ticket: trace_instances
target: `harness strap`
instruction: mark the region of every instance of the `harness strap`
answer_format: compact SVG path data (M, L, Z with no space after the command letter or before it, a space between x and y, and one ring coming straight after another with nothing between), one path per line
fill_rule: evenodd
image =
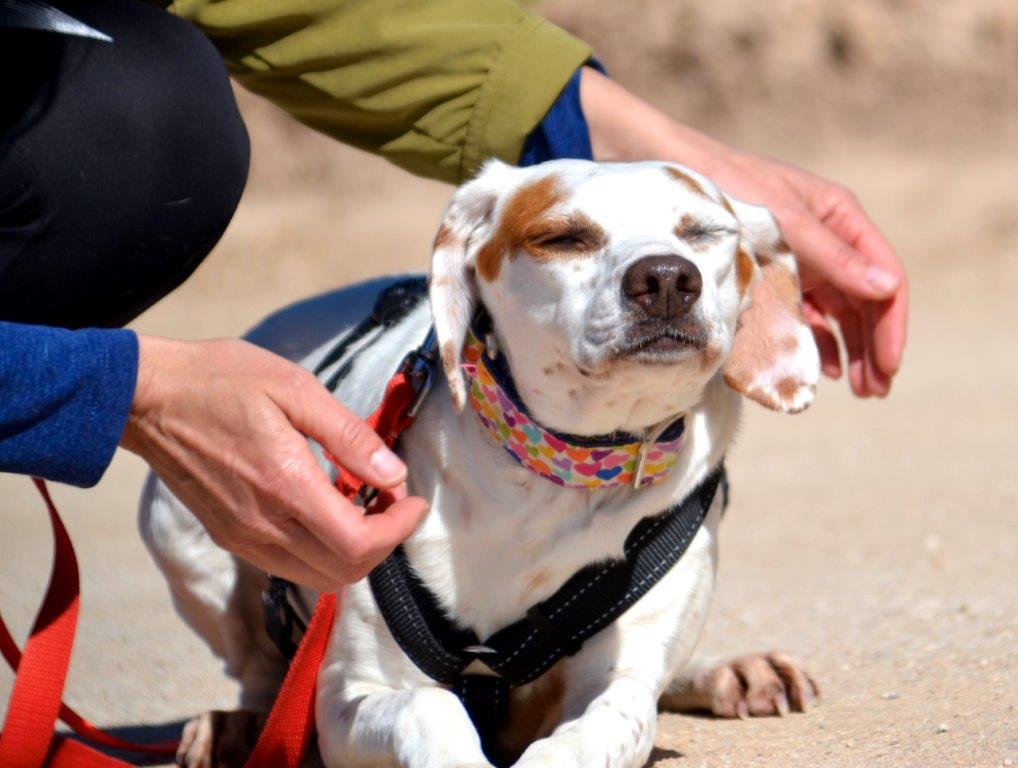
M529 608L525 617L481 641L473 630L455 624L411 567L403 547L399 547L368 576L373 594L392 636L416 666L434 680L450 686L458 693L480 734L486 753L504 715L508 690L533 681L563 657L575 654L585 641L616 620L653 587L682 556L705 519L725 475L722 464L679 504L663 513L640 521L626 539L623 558L604 564L595 564L582 568L549 598ZM486 665L496 676L467 674L465 670L477 660Z

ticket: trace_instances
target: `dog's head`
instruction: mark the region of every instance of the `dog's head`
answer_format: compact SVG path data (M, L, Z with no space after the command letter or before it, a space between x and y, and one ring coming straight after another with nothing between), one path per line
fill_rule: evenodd
M518 390L535 417L549 427L580 434L644 428L692 407L701 398L706 384L721 371L729 386L772 409L796 413L809 405L820 373L813 336L803 319L796 264L772 215L764 208L735 201L695 172L667 163L599 164L581 161L558 161L523 170L493 161L453 195L435 241L429 292L444 366L456 408L461 410L467 397L459 360L465 334L480 301L492 316L498 345L508 359Z

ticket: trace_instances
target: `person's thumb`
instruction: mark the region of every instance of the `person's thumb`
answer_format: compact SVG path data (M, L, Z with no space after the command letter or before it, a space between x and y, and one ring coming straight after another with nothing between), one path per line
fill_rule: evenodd
M318 442L343 467L370 486L381 489L397 486L406 479L407 471L404 463L365 422L333 398L329 392L309 374L297 388L296 402L291 403L277 402L297 430Z

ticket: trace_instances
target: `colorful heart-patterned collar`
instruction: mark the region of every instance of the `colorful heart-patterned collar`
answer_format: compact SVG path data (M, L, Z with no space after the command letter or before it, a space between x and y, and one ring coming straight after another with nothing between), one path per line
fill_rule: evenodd
M543 427L532 418L517 393L504 356L500 354L488 355L482 331L471 329L464 346L462 368L470 381L469 400L480 420L495 440L523 465L557 485L574 488L602 489L631 485L637 488L645 487L664 479L675 465L684 430L684 419L680 416L657 430L657 435L644 440L626 432L592 437L562 434Z

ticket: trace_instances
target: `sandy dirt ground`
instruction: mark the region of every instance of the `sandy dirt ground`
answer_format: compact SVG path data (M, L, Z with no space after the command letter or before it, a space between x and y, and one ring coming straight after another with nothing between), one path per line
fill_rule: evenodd
M664 714L651 764L659 768L717 766L1018 766L1018 365L1015 354L1018 284L1018 145L1013 117L989 109L985 125L967 115L964 132L934 131L908 142L908 116L897 115L890 135L875 129L872 115L839 134L809 143L732 129L744 142L850 185L899 249L910 271L913 308L905 366L888 401L853 400L844 383L824 383L812 410L792 419L751 407L730 463L734 501L722 529L720 585L702 648L722 655L779 647L805 659L823 687L823 703L805 715L741 722ZM291 301L372 275L423 267L447 188L415 179L382 163L286 125L246 98L255 148L252 182L224 241L185 286L134 324L141 331L191 338L239 334L269 312ZM174 615L159 575L135 532L135 505L145 468L139 460L122 452L96 490L55 489L80 557L84 594L80 631L66 697L88 717L144 739L174 734L180 720L206 708L232 706L234 691L216 662ZM22 640L47 579L52 546L41 506L27 480L0 476L4 528L0 540L0 604ZM0 699L6 700L12 677L0 670ZM725 135L721 117L702 121ZM552 3L553 16L567 14L568 4Z

